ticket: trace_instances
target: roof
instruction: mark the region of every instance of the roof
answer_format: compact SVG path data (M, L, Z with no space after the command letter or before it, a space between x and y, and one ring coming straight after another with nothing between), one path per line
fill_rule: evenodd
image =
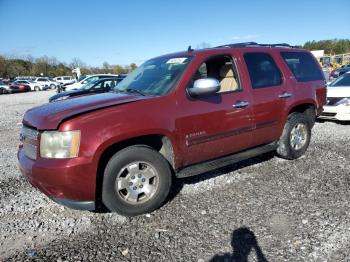
M214 53L219 50L225 49L240 48L238 49L244 48L261 49L259 48L279 49L284 50L288 49L303 50L301 46L293 46L285 43L271 44L259 44L255 42L247 42L243 43L239 43L229 44L208 48L203 49L199 49L193 50L190 45L186 51L177 52L163 55L159 56L160 57L164 57L185 56L189 56L193 55L193 56L204 53L211 52L209 53Z

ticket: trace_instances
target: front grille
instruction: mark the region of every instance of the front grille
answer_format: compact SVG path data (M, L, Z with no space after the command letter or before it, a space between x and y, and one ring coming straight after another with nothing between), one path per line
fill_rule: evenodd
M323 116L332 117L336 116L336 113L324 112L320 115Z
M342 99L343 99L342 97L338 98L339 97L328 97L327 100L327 105L329 106L333 106Z
M37 158L38 138L38 134L39 134L37 130L33 129L23 126L21 131L20 138L23 144L23 146L24 154L29 158L34 160Z

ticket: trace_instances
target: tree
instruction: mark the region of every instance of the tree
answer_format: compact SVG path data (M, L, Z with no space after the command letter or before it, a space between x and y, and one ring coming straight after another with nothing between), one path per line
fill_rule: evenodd
M82 68L86 67L85 64L86 63L84 63L79 59L77 58L73 58L71 63L69 65L70 68L73 69L78 68L76 67Z
M115 74L119 74L117 75L121 74L125 74L126 72L126 71L123 67L119 65L115 65L114 67L113 65L113 73Z
M59 61L54 57L49 57L45 56L34 59L33 57L29 55L25 57L18 58L14 57L2 56L0 54L0 77L7 78L13 78L19 76L40 76L41 74L52 77L66 75L72 75L72 69L79 67L82 75L104 73L125 74L137 68L137 65L134 63L130 64L130 66L112 65L106 62L103 63L102 67L94 67L88 66L78 58L74 58L68 67L67 64Z
M332 39L332 40L308 41L304 44L303 48L310 50L324 50L326 54L332 54L330 55L346 53L350 52L350 39Z
M130 72L131 72L137 68L137 65L135 63L131 63L129 67Z

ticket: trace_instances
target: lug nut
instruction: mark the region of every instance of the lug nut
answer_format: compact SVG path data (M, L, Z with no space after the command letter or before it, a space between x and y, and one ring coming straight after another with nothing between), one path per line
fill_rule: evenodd
M145 178L141 178L143 179L140 181L145 182Z
M129 182L129 186L132 186L134 184L131 182Z
M143 188L143 185L138 186L141 188Z
M138 174L138 177L141 178L141 174Z
M130 177L133 179L135 179L135 176Z
M133 190L136 190L137 188L138 187L133 187Z

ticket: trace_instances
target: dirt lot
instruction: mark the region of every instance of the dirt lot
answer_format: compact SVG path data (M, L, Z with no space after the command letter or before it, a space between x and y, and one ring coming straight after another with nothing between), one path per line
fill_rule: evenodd
M115 214L75 211L59 206L31 187L20 174L17 164L16 154L22 115L27 109L46 102L53 91L5 95L0 95L0 260L71 261L211 261L241 261L248 257L249 261L341 261L350 260L350 146L350 126L332 122L318 123L314 126L312 142L306 156L294 161L286 161L269 154L210 173L176 182L170 200L160 209L151 214L129 219Z

